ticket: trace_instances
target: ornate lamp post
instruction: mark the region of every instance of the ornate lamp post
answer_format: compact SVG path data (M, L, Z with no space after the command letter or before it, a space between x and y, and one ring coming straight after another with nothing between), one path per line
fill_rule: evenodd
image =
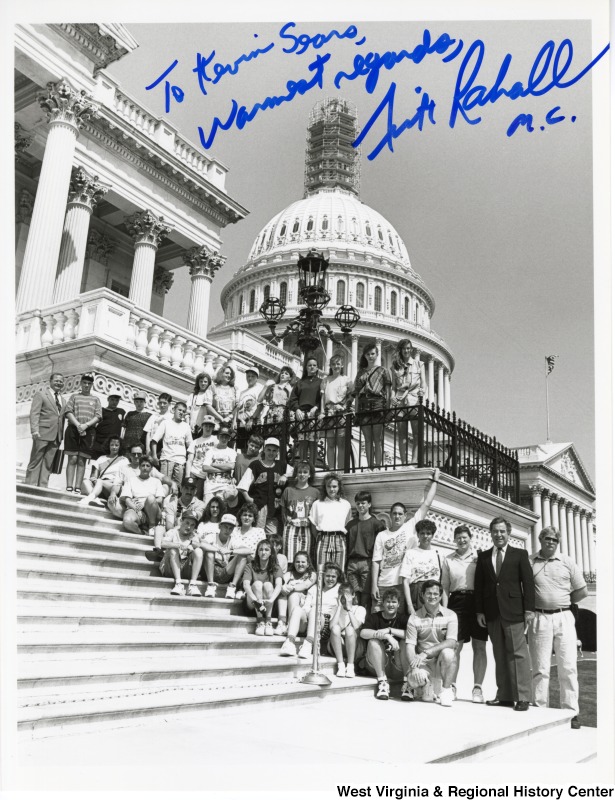
M337 344L342 340L335 334L330 325L322 320L323 310L329 303L331 298L325 287L326 275L329 262L322 254L312 249L304 256L299 258L297 263L299 282L298 294L305 307L300 309L298 316L291 320L281 335L276 334L276 325L283 317L287 308L278 298L270 297L260 307L259 312L269 326L274 341L280 341L290 334L296 334L298 345L305 358L320 346L322 336L326 336ZM361 317L353 306L343 305L337 311L334 318L344 336L348 336Z

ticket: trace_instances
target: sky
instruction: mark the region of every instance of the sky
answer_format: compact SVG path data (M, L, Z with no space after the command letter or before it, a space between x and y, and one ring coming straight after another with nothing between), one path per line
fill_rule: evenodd
M513 100L506 97L467 112L481 122L471 125L459 114L453 128L449 123L457 84L463 88L475 64L479 70L471 85L492 86L508 53L511 61L503 86L526 82L544 43L569 38L574 52L566 81L577 75L591 60L588 21L362 22L350 18L320 23L298 22L281 35L282 26L292 20L281 17L276 23L126 24L140 48L107 70L156 116L164 116L197 146L199 125L209 135L215 117L227 120L233 99L249 108L269 96L287 95L286 81L312 78L309 66L318 57L331 56L322 66L323 84L275 108L261 111L241 129L218 130L209 152L228 167L226 191L251 212L245 220L222 230L225 266L213 281L210 326L223 318L217 297L234 272L244 264L255 238L271 217L302 196L306 125L313 105L324 97L341 96L357 104L359 129L365 127L393 82L395 86L394 122L412 119L425 91L434 102L432 120L404 131L372 160L367 158L387 131L382 117L376 119L362 146L361 199L391 222L407 246L411 263L436 298L432 328L446 340L457 362L451 380L451 404L459 417L510 447L546 441L545 355L559 356L549 379L551 442L574 441L589 474L594 476L594 278L591 71L571 86ZM350 73L357 54L415 51L428 29L433 43L445 33L453 41L444 53L400 61L392 70L382 69L371 93L363 76L335 87L332 79L340 71ZM267 49L202 91L193 69L199 52L206 57L215 50L207 73L213 77L213 63L231 64L258 48ZM166 299L165 316L185 325L190 281L185 268ZM182 102L172 101L166 114L164 81L149 91L144 89L178 60L168 79L184 93ZM485 43L482 64L474 56L463 70L462 60L476 39ZM509 127L518 114L532 114L532 132L522 125L509 137ZM324 37L337 30L326 44L313 38L320 33ZM461 53L445 64L461 39ZM547 114L562 121L547 125ZM593 70L606 69L604 59Z

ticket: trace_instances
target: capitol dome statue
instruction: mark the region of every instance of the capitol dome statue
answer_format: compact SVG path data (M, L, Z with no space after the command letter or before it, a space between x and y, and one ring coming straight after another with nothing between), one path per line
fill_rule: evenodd
M361 316L347 347L325 338L319 360L324 369L334 351L341 351L347 364L347 373L354 377L362 347L368 340L377 340L383 366L390 366L397 342L403 338L410 338L424 364L429 388L427 399L450 411L450 377L455 363L452 354L444 340L430 328L436 302L424 281L412 267L406 246L391 223L360 200L360 151L351 145L358 135L356 108L350 102L337 98L327 98L316 105L310 115L307 137L304 198L289 205L265 224L253 243L246 264L237 271L221 292L224 321L210 330L209 339L226 338L230 328L240 328L269 339L269 328L258 310L264 301L277 296L286 307L286 316L279 324L278 331L299 312L297 261L311 250L316 250L329 260L326 287L332 300L324 310L323 320L336 328L333 318L339 306L353 305ZM298 351L294 337L288 335L279 346L292 353Z

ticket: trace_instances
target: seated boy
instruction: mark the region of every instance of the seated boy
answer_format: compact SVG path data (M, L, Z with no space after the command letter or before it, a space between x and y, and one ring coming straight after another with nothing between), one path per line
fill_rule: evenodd
M335 656L337 661L337 677L355 678L355 657L359 632L366 618L366 609L362 606L355 603L356 594L351 584L349 582L340 584L337 606L329 622L330 630L330 636L328 644L328 652ZM345 653L347 663L343 660Z
M196 581L203 562L203 555L198 538L194 535L199 520L192 511L188 510L183 514L179 526L166 532L162 541L162 547L165 552L159 567L161 574L165 577L173 577L176 583L170 593L177 596L186 594L181 578L189 578L188 591L189 596L201 596Z
M221 519L218 533L207 533L201 540L201 548L204 553L204 569L208 584L205 593L205 597L215 597L218 584L227 585L226 598L231 600L235 598L237 584L241 577L248 559L247 555L235 555L232 546L231 535L237 524L236 518L231 514L224 514Z
M450 706L455 699L452 683L455 677L458 627L457 615L441 605L442 587L440 582L432 579L424 582L420 596L424 605L411 615L406 628L405 645L408 668L406 678L409 688L421 690L423 700L435 700L434 683L441 680L442 688L439 698L441 706Z
M151 476L152 463L150 458L142 455L139 459L139 474L129 473L122 485L121 494L125 509L123 516L124 529L132 533L143 533L144 529L154 536L156 524L160 516L161 511L160 507L164 497L163 485L159 479Z
M367 644L365 658L368 670L378 678L377 699L388 700L390 695L389 679L398 681L405 677L408 667L407 655L403 642L409 617L400 608L400 594L396 588L390 587L383 590L380 600L383 610L374 611L366 617L360 636ZM405 701L413 701L413 695L404 678L401 698Z

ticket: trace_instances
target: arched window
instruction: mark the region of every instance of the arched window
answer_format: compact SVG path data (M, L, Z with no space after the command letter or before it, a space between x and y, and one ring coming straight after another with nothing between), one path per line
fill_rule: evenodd
M356 288L356 301L357 307L361 308L365 308L365 287L363 283L357 283Z
M270 230L268 239L267 244L267 248L271 247L273 243L274 234L275 230L275 226L272 226Z
M280 296L279 298L281 303L285 305L287 301L287 283L285 282L281 282L280 287Z
M239 298L239 315L243 315L245 311L244 295L242 293Z
M358 223L356 217L353 217L351 221L351 233L355 236L357 236L359 231L358 230Z
M256 293L255 289L252 289L250 293L249 310L250 312L254 312L256 303Z
M382 311L382 287L376 286L374 293L374 310L378 312Z
M338 233L342 233L344 229L344 224L343 219L341 215L338 215L337 220L337 231Z
M367 237L371 238L372 234L371 227L369 223L369 222L366 221L365 226L365 233Z
M382 230L379 225L378 230L378 237L381 242L384 242L384 239Z
M338 280L336 287L336 305L344 305L345 303L346 289L345 280Z
M404 318L408 320L410 315L410 311L409 306L410 308L410 302L408 297L406 297L404 301Z
M327 215L324 215L324 216L321 223L321 229L324 231L328 230L329 224Z
M226 307L225 313L225 317L228 319L232 319L233 317L233 300L231 299L228 303Z
M390 311L392 316L397 316L397 294L394 290L391 294L390 301Z
M269 286L268 284L264 286L263 291L263 296L264 302L268 300L270 296L270 284Z
M310 216L307 223L306 230L308 231L312 231L314 226L314 222L313 217Z
M280 230L280 237L284 237L286 233L287 227L286 221L284 221Z
M296 218L293 225L292 232L294 234L298 233L299 231L300 226L300 222L298 218Z

